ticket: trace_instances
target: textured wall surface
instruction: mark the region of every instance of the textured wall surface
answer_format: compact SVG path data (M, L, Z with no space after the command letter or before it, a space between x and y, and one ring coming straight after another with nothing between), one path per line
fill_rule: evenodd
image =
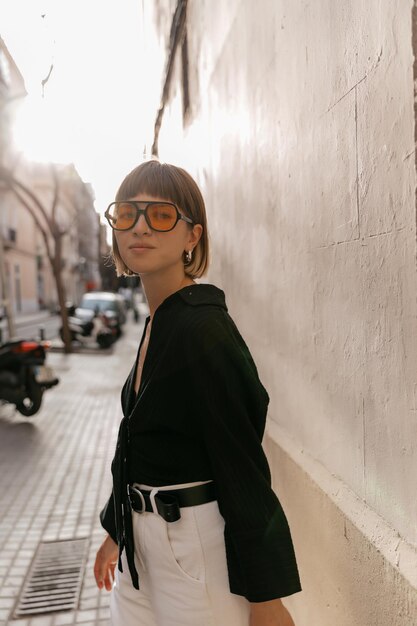
M417 561L417 549L399 537L397 532L353 493L343 482L332 476L316 461L292 442L283 431L271 421L264 442L274 471L273 486L287 512L294 542L304 591L284 600L298 626L415 626L417 613L417 573L415 565Z
M190 0L188 13L191 113L183 129L179 76L164 120L160 141L160 156L166 160L184 164L198 178L207 201L213 256L209 279L226 290L229 307L252 351L271 398L270 417L330 473L340 478L354 493L411 544L417 544L415 480L417 473L417 443L416 230L413 97L412 0L333 1L235 0ZM333 535L335 555L344 535ZM309 626L333 623L314 621ZM371 621L350 622L368 626Z

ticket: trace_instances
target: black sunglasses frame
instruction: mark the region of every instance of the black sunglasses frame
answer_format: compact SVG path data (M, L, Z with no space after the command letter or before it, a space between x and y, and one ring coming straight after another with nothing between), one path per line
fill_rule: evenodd
M144 215L147 224L151 230L158 232L169 232L174 229L180 219L194 226L193 220L183 215L174 203L167 201L139 201L129 200L127 201L119 201L111 203L106 210L105 216L112 230L122 232L130 230L135 226L139 219L140 215ZM166 204L174 207L176 212L176 220L171 228L162 230L154 228L151 224L147 211L149 206L156 204ZM136 217L133 223L129 228L123 229L116 228L113 226L110 214L111 207L118 204L128 204L133 206L136 210ZM143 209L138 205L147 205Z

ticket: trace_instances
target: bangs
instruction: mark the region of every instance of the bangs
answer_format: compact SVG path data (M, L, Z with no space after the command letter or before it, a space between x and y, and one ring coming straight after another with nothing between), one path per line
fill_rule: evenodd
M154 160L143 163L130 172L122 182L116 194L116 201L129 200L139 194L147 194L152 197L159 197L174 203L183 210L186 215L195 221L197 218L195 207L203 200L199 191L190 188L190 176L186 171L174 166Z

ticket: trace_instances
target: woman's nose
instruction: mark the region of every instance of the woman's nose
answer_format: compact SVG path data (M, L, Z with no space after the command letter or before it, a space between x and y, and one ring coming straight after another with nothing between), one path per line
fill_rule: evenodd
M138 219L133 229L133 231L140 235L146 234L150 234L150 229L146 221L145 216L144 214L140 214Z

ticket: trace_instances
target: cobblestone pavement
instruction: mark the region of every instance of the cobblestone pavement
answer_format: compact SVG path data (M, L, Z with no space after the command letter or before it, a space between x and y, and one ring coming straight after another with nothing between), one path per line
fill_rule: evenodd
M123 337L108 352L92 351L67 355L57 352L48 353L47 363L53 366L60 379L60 385L45 393L43 406L38 414L31 418L24 418L7 405L0 408L0 626L52 626L79 624L86 626L109 626L109 593L97 590L92 571L96 551L105 535L99 523L98 514L110 494L110 465L113 454L119 421L121 417L120 390L134 359L142 327L129 321L126 325ZM89 537L89 554L83 582L78 610L13 619L14 608L32 560L40 541L71 539Z

